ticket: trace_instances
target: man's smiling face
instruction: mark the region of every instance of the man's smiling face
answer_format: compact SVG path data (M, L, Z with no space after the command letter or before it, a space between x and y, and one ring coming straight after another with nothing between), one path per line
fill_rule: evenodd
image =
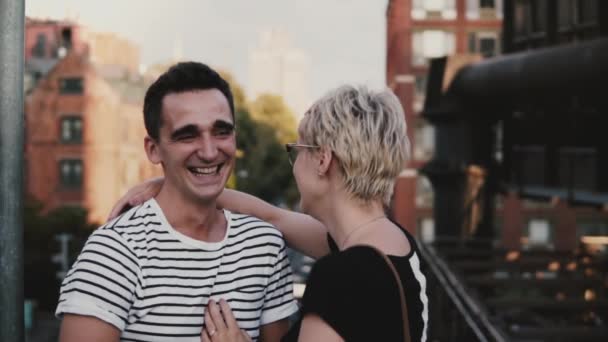
M235 128L229 104L225 96L218 89L208 89L166 94L162 102L162 121L158 142L146 137L146 150L151 161L162 164L166 179L165 186L171 187L187 199L201 203L208 203L215 201L224 188L234 166L236 149Z

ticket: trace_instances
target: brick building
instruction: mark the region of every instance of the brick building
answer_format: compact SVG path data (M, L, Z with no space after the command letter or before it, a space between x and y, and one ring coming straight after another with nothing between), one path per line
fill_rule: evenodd
M51 70L58 61L65 56L68 50L81 54L87 53L88 47L83 37L84 33L82 28L74 23L68 21L46 20L26 18L25 41L25 48L24 52L25 64L24 85L26 93L30 91L36 84L39 79Z
M398 180L395 196L395 217L410 230L418 229L417 233L423 240L434 238L436 227L431 207L433 202L432 186L426 177L416 171L430 160L434 153L435 133L433 126L427 123L420 114L424 106L427 75L429 68L428 58L450 56L453 70L445 73L453 75L461 65L502 53L503 0L439 0L427 1L405 0L390 0L387 9L387 83L399 97L406 113L410 138L413 146L413 160ZM593 208L575 207L568 205L567 201L556 196L553 200L538 201L531 197L524 199L517 195L515 191L508 190L496 197L493 228L495 237L505 248L514 249L538 246L559 250L572 250L578 246L579 237L608 229L606 214ZM550 9L564 13L559 18L569 24L569 17L582 17L572 21L575 29L562 30L562 37L552 37L555 44L584 38L592 26L578 23L586 15L594 14L593 1L573 1L567 0L548 6L546 1L538 1L536 12L530 9L530 2L520 0L508 13L518 14L507 24L514 25L517 32L533 32L534 28L528 29L526 25L541 29L544 17L539 14L533 19L531 14ZM531 38L517 40L528 45L512 47L506 53L541 46L547 37L530 33ZM496 161L501 162L501 142L497 142ZM575 35L572 30L583 33Z
M387 48L386 75L387 85L392 88L399 98L404 108L408 125L408 133L412 146L412 161L398 179L395 194L395 218L412 232L417 231L422 238L433 235L432 200L432 192L430 182L416 170L433 156L434 134L433 128L420 115L424 102L429 58L456 54L461 55L494 56L500 52L500 34L502 22L502 0L491 1L477 0L390 0L387 9Z
M30 18L26 18L25 43L25 47L24 56L26 61L31 61L34 59L57 59L69 49L73 50L79 53L84 53L88 48L86 41L86 31L78 25L70 21L50 20L42 20Z
M141 111L146 84L132 72L137 65L133 61L135 54L123 60L93 59L89 42L83 39L83 29L76 25L63 22L36 22L29 19L25 34L30 40L26 40L26 71L33 75L25 105L26 139L26 163L25 176L27 194L43 203L45 209L74 205L88 208L90 222L104 222L114 202L130 187L144 179L158 174L160 170L147 160L143 147L145 132ZM112 45L105 35L104 41L107 48ZM42 64L49 66L48 70L35 68ZM125 40L119 40L117 46L125 45ZM31 44L31 39L36 39L37 44ZM110 62L96 63L100 60Z
M91 31L77 23L65 20L45 20L26 18L25 43L26 80L25 84L26 90L30 90L40 77L49 72L54 65L70 51L74 51L79 54L86 54L98 71L106 78L117 78L132 75L137 75L140 67L140 55L139 48L131 42L113 33L103 33Z

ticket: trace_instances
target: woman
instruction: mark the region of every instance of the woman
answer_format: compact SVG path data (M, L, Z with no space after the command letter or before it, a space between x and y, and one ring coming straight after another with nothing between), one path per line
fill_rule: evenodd
M396 178L407 160L409 148L403 111L397 97L388 90L373 92L364 87L343 86L331 92L313 104L300 123L298 142L286 145L293 167L293 171L301 197L301 214L275 207L252 196L228 189L221 195L220 204L231 210L254 215L273 224L280 230L291 247L318 259L310 273L302 302L302 318L292 328L282 341L404 341L401 302L396 278L378 250L387 255L399 275L403 287L408 314L409 332L412 341L425 341L428 313L425 278L420 269L420 264L414 239L404 230L385 216ZM205 321L207 326L202 335L203 341L227 341L228 331L237 340L244 338L234 323L226 303L211 303L213 310L207 310ZM132 206L152 197L160 186L156 180L131 191L117 207L128 201Z

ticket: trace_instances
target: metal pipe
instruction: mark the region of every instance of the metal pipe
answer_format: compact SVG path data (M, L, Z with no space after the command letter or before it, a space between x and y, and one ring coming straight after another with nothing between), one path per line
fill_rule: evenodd
M0 342L24 342L23 253L23 175L24 119L23 77L24 67L24 34L25 6L23 0L0 0L0 273Z
M562 46L547 48L501 56L468 66L460 70L449 87L448 94L465 101L489 101L495 106L497 102L510 103L514 98L537 97L543 94L551 94L553 100L557 94L564 94L595 92L602 90L605 76L608 72L608 37L595 40Z

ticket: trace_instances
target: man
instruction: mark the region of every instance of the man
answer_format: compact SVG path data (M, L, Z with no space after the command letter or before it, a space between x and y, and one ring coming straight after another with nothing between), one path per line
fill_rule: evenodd
M228 302L240 327L255 340L278 341L287 329L287 318L298 309L292 295L291 272L281 234L270 225L252 216L240 215L216 209L216 199L222 191L234 166L236 147L233 98L228 85L215 71L200 63L189 62L176 64L149 87L144 100L144 119L148 135L145 139L145 150L151 162L162 165L165 181L159 194L154 198L110 221L92 234L63 283L56 315L63 316L60 337L61 342L85 341L199 341L208 303L215 310L214 303L222 299ZM213 337L214 331L207 325L207 334Z

